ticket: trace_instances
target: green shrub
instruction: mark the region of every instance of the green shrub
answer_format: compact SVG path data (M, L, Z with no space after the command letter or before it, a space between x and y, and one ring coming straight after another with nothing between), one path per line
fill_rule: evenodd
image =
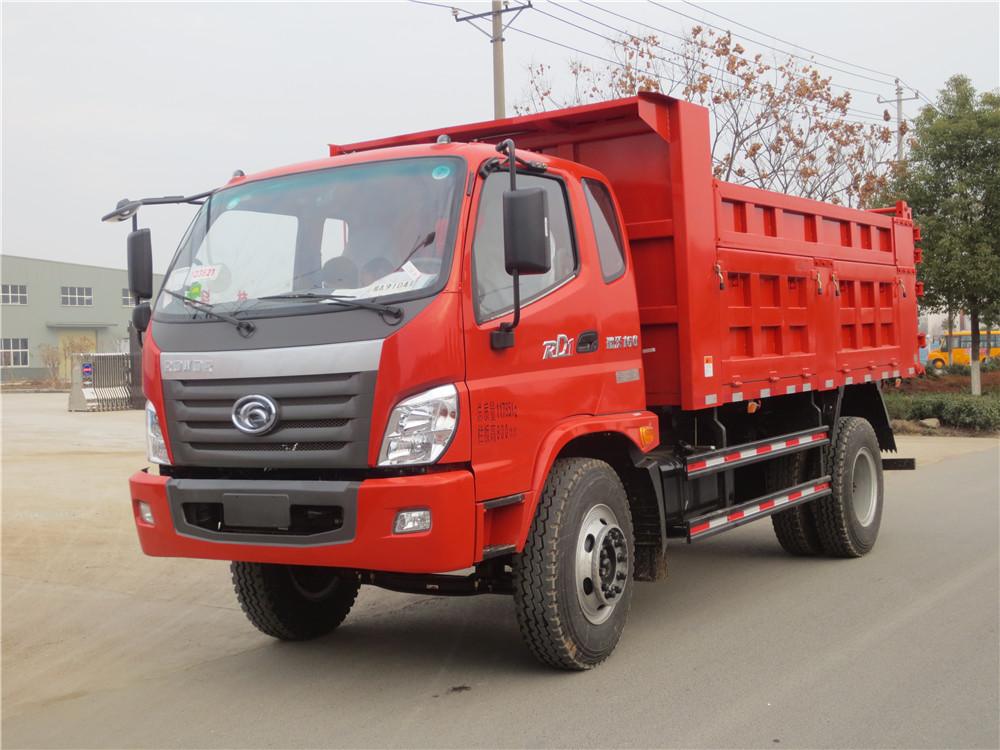
M989 431L1000 431L1000 393L995 392L977 397L969 394L947 393L921 393L907 394L888 392L884 394L890 417L894 419L917 420L936 417L944 425L961 428Z

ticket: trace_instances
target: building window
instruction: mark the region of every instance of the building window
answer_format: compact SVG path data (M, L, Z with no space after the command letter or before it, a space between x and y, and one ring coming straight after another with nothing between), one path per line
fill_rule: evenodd
M93 292L92 287L61 286L61 304L64 306L93 306Z
M123 307L130 307L130 308L135 306L135 301L128 288L122 288L121 293L121 302Z
M29 367L28 338L3 338L0 350L0 366L7 367Z
M0 287L0 300L1 304L22 305L27 305L27 289L26 285L20 284L2 284Z

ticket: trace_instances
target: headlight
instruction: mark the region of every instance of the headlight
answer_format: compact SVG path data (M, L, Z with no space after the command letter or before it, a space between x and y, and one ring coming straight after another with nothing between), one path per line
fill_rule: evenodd
M151 402L146 401L146 429L147 455L148 461L158 464L169 464L168 452L155 408Z
M450 443L458 423L458 392L452 384L434 388L406 399L396 405L390 416L379 455L379 466L385 466L433 463L442 455Z

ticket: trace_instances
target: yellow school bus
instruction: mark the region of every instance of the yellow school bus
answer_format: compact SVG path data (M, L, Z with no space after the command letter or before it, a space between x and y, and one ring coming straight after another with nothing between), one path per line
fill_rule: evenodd
M934 348L929 352L927 361L928 365L936 369L941 369L950 364L969 365L971 361L970 353L971 349L971 330L955 331L950 336L946 333L937 338L934 343ZM1000 357L1000 330L980 331L980 361L989 358Z

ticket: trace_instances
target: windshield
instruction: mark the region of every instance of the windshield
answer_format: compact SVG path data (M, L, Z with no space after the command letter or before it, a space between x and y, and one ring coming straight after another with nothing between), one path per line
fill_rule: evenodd
M401 300L437 292L447 275L465 177L464 161L456 157L430 158L425 157L360 164L283 176L231 187L215 193L202 207L181 244L163 288L229 313L300 305L310 293L345 300ZM193 311L174 295L160 294L157 311L190 317Z

